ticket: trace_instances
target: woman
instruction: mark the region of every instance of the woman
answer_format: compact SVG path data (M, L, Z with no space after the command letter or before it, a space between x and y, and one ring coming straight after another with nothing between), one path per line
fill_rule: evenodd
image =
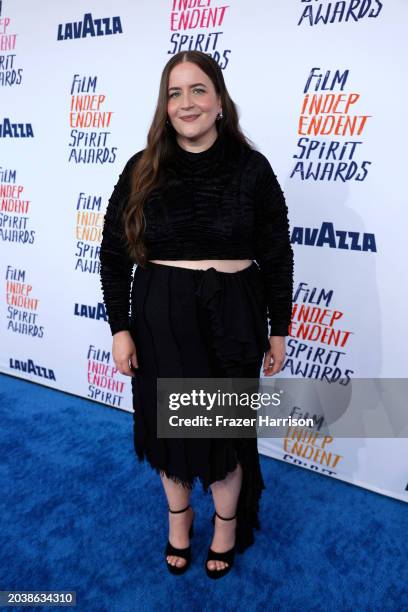
M259 502L264 485L261 473L256 439L172 439L156 438L156 378L210 377L259 378L262 361L266 377L281 370L285 353L285 341L291 316L293 263L285 198L267 158L253 148L240 130L237 111L225 87L222 71L209 55L194 50L174 55L163 69L157 106L147 140L147 147L129 158L110 199L106 211L100 255L102 288L113 339L113 360L121 373L132 377L135 452L140 462L146 459L161 478L169 507L169 538L165 553L169 572L183 574L190 564L190 542L194 513L189 503L190 490L198 477L206 493L210 487L216 509L212 520L215 528L205 566L208 577L219 578L232 568L235 551L242 552L254 542L253 529L259 529ZM131 290L133 263L137 264Z

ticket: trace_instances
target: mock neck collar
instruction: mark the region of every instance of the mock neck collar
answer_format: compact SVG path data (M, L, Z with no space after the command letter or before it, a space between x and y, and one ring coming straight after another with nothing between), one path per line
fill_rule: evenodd
M188 151L179 145L176 138L174 138L174 149L176 154L179 159L187 161L193 163L201 161L208 161L212 160L216 158L220 152L222 148L222 142L223 138L219 133L217 137L210 147L200 152L196 152Z

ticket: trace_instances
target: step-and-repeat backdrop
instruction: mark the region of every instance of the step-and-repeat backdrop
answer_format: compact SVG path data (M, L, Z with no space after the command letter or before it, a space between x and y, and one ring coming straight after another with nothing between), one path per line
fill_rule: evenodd
M267 156L278 177L288 203L295 260L294 309L282 377L332 381L334 385L357 379L404 378L407 374L404 325L407 294L404 266L406 255L406 80L403 76L408 49L406 33L408 6L405 0L346 0L341 2L322 0L236 0L228 5L219 0L173 0L159 2L90 0L71 2L1 0L0 5L0 217L1 330L0 371L131 412L131 381L114 368L111 337L102 298L99 274L99 251L105 206L127 158L144 147L157 98L161 71L171 55L181 50L198 49L213 55L223 70L228 89L239 110L242 128L259 150ZM259 450L266 455L403 500L408 501L408 441L395 419L384 426L385 436L338 437L323 435L318 417L315 432L289 430L284 438L259 438ZM319 416L325 407L306 395L297 402L296 413ZM369 408L361 401L361 413Z

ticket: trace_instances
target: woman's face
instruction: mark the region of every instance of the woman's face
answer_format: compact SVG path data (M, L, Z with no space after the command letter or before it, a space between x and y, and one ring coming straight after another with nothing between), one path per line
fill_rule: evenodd
M221 109L221 99L217 94L210 78L195 64L191 62L181 62L171 70L169 77L167 113L170 121L178 134L179 144L191 142L200 143L206 141L217 133L217 129L215 125L216 118ZM188 121L182 118L194 114L194 119Z

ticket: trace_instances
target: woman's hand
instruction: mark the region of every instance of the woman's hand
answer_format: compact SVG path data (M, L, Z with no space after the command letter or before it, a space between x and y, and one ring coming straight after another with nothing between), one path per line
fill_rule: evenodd
M130 363L133 368L138 368L136 348L130 333L129 331L124 330L118 332L113 335L113 340L112 355L116 367L121 374L134 377L135 373L131 370Z
M282 367L284 362L286 349L285 348L285 336L270 336L269 338L270 348L265 355L263 363L263 371L265 376L271 376L275 374L280 371Z

